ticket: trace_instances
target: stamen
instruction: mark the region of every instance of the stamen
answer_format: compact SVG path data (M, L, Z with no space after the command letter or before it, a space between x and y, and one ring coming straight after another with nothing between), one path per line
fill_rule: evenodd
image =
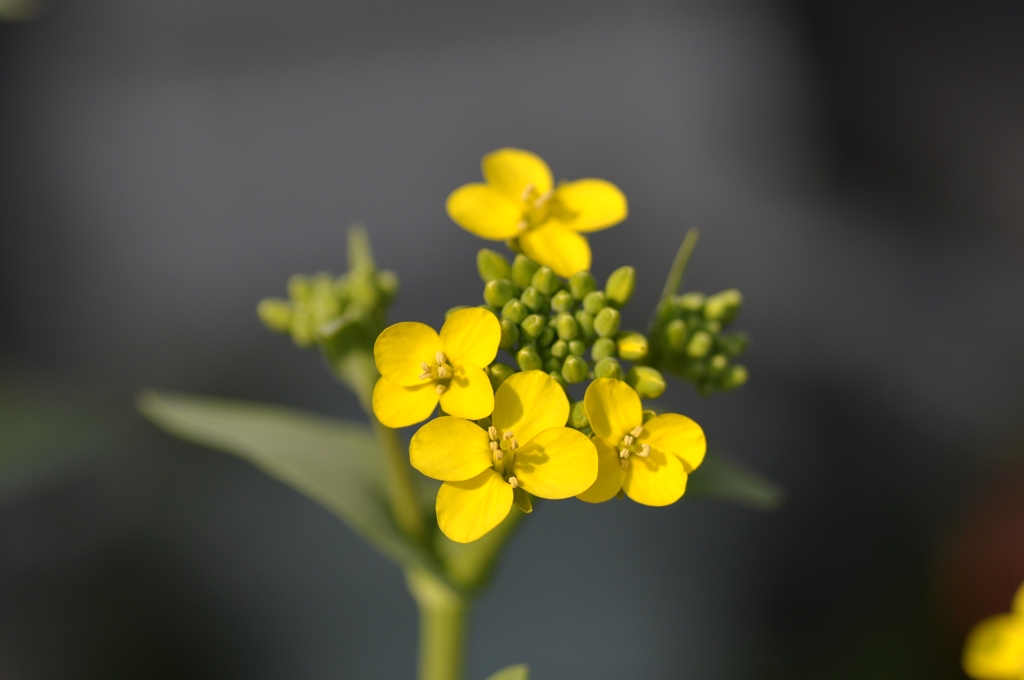
M488 429L488 434L490 439L495 443L498 438L498 431L496 427L490 426Z
M626 436L625 434L623 441L623 445L627 447L631 446L633 444L634 438L632 435L628 434Z
M620 466L624 469L628 467L629 463L628 464L628 459L624 458L620 460Z
M638 438L642 433L642 429L643 431L642 425L637 425L630 433L633 437Z
M511 431L508 431L504 432L503 437L504 439L508 440L513 438L513 434Z
M624 460L628 458L630 454L629 450L624 448L620 450L619 454L620 458Z
M516 225L517 231L522 232L527 230L529 226L527 220L520 220Z
M439 396L441 395L448 389L446 385L442 384L437 384L435 390L436 388L436 392Z
M516 477L515 476L511 476L507 479L512 488L514 489L518 487L518 481Z
M640 450L637 455L644 457L648 457L650 454L650 446L646 444L642 444Z
M521 195L521 201L526 202L534 190L534 185L531 183L526 186L523 191Z
M423 372L419 377L420 380L431 379L431 371L429 366L426 362L422 362L421 367Z
M489 446L492 451L492 452L496 452L500 450L499 446L497 441L489 441Z
M437 351L435 355L436 365L440 366L446 363L446 358L442 351Z
M438 367L438 379L444 379L450 377L448 367L444 364L440 364Z
M541 208L553 195L553 190L549 190L537 198L534 202L534 208L537 209Z

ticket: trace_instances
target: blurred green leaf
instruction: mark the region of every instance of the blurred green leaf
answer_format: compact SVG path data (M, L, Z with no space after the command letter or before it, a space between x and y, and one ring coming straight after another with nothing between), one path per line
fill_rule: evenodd
M440 576L438 565L421 547L413 543L398 530L389 513L383 479L382 462L377 443L368 427L276 406L188 395L147 391L137 399L138 408L150 420L168 432L189 441L237 455L325 507L343 520L374 547L403 567L418 566Z
M524 664L519 664L503 668L492 675L486 680L528 680L529 676L529 667Z
M710 499L727 501L758 510L774 510L781 506L784 499L784 490L773 481L742 464L716 451L709 451L704 461L690 476L685 498L692 499Z
M484 586L489 580L497 559L509 538L525 515L522 511L513 506L507 517L495 528L476 541L464 544L453 542L438 531L436 538L436 549L444 563L448 575L454 583L465 591L474 592Z

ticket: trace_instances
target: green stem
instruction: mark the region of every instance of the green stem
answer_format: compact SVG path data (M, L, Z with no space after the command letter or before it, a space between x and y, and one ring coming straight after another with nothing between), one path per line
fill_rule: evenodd
M688 229L688 231L675 257L661 295L661 299L676 294L682 282L683 276L689 259L696 245L699 235L699 231L695 228Z
M462 680L464 667L464 657L469 604L467 599L432 575L424 571L410 570L407 574L408 587L419 608L420 620L420 639L418 680Z

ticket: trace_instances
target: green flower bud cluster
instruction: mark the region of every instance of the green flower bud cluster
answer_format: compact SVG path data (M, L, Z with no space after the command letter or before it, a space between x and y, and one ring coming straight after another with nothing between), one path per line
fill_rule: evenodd
M664 297L657 310L652 331L649 364L693 382L701 394L709 395L716 391L728 391L743 385L748 379L747 369L742 365L733 363L734 359L744 352L748 344L748 336L743 333L724 334L724 330L734 321L742 306L742 295L738 290L730 289L708 296L694 292Z
M259 303L257 310L259 318L270 330L287 335L300 347L319 347L330 356L339 356L354 348L372 349L375 340L384 327L386 311L398 292L398 279L392 271L377 271L365 231L354 227L349 234L349 272L338 278L324 271L310 276L294 275L288 281L288 299L266 298Z
M602 290L589 272L580 272L567 279L558 278L550 268L539 265L523 254L518 254L512 263L494 250L482 249L477 256L478 271L484 282L483 305L499 318L502 332L500 345L512 358L512 365L496 362L487 369L495 389L516 370L544 370L564 387L597 378L607 377L625 380L644 398L657 398L665 389L665 380L656 368L637 365L625 370L621 361L643 363L649 352L649 339L642 333L621 329L621 308L628 303L634 293L636 274L632 267L621 267L610 275ZM580 403L573 411L570 425L588 432L585 414ZM462 308L449 309L448 315Z

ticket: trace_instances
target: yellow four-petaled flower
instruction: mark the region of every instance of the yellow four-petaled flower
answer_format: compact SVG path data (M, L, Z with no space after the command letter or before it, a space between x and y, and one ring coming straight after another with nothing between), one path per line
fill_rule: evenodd
M480 419L490 415L494 404L493 388L484 370L496 357L501 334L500 325L493 313L481 308L469 308L453 313L444 324L439 334L427 325L415 322L402 322L389 327L380 334L374 346L374 357L381 376L374 389L372 400L373 411L379 421L387 427L399 428L427 419L439 402L446 413L467 419Z
M436 514L439 527L451 540L462 543L476 540L498 525L510 512L516 487L542 498L563 499L577 495L592 485L598 474L597 452L593 443L579 431L565 427L571 407L561 386L547 374L540 371L526 371L510 376L495 392L491 427L487 430L463 418L441 417L427 423L413 436L410 446L410 458L413 466L427 476L443 481L436 498Z
M962 660L964 671L975 680L1024 680L1024 585L1021 585L1014 596L1011 613L992 616L983 620L974 627L966 640Z
M492 240L509 240L517 237L522 251L533 260L549 267L560 276L567 277L591 267L590 246L581 234L611 227L625 219L628 212L626 197L614 184L600 179L583 179L554 185L552 173L547 164L535 154L520 149L504 148L483 156L482 169L485 182L468 184L455 190L447 199L447 211L452 220L475 235Z
M619 380L603 378L592 382L585 393L584 408L595 436L599 465L598 477L594 484L578 496L581 500L594 503L604 502L616 496L621 490L635 502L652 506L664 506L675 502L685 493L688 475L702 462L706 449L704 431L692 420L679 414L661 414L644 423L640 398L630 386Z

